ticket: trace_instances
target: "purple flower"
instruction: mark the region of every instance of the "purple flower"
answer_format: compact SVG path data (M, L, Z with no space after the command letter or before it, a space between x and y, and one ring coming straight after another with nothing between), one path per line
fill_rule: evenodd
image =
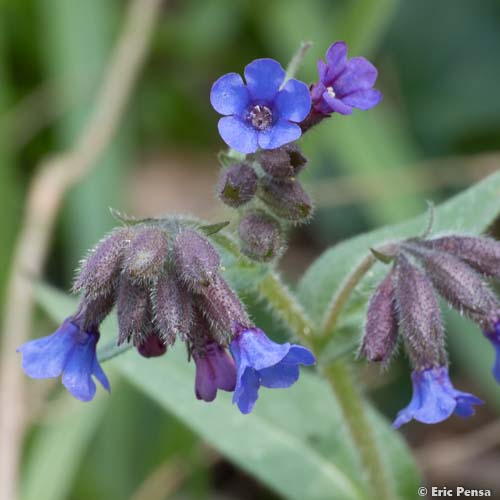
M196 398L209 402L214 400L218 389L229 391L233 391L236 383L236 368L234 362L223 348L219 346L216 342L209 341L205 347L205 351L202 355L201 353L193 352L193 356L196 366L195 390Z
M218 124L219 133L225 142L232 148L242 153L253 153L259 148L274 149L298 139L301 135L301 129L298 125L309 113L311 106L311 98L307 84L291 78L281 87L285 79L285 72L279 63L272 59L265 58L252 61L244 70L246 85L238 73L230 73L221 77L213 84L210 97L212 105L217 112L223 115Z
M382 98L381 92L373 88L378 74L377 70L367 59L360 57L347 58L347 46L345 42L339 41L331 45L326 52L326 63L320 59L318 63L319 82L313 85L311 89L313 108L324 116L335 112L345 115L351 114L353 107L364 110L368 110L378 104Z
M297 381L299 376L299 364L312 365L316 362L313 354L304 347L287 343L281 345L273 342L260 329L239 327L235 338L230 345L230 350L237 367L237 379L232 403L236 403L243 414L250 413L258 397L258 390L260 386L272 388L288 388Z
M448 418L453 413L462 417L468 417L474 414L473 405L483 404L483 401L471 394L459 391L454 388L449 378L447 367L443 366L412 372L413 397L409 405L398 413L397 417L393 423L393 427L397 428L413 419L428 424L438 423Z
M500 383L500 318L494 325L494 329L489 332L485 332L486 337L490 340L495 350L495 362L493 366L492 372L494 376L498 383Z
M91 376L94 375L106 390L110 390L109 382L96 357L96 346L100 334L96 331L86 332L75 323L73 316L66 319L56 332L49 336L27 342L19 347L17 351L22 353L23 357L22 364L24 370L30 377L39 379L44 378L53 378L62 375L62 383L74 397L82 401L91 401L96 393L96 386Z

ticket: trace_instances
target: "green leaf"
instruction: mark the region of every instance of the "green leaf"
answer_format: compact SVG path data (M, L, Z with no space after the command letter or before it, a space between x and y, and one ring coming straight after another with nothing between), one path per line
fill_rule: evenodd
M216 402L209 404L197 401L194 395L194 365L187 362L186 354L180 345L169 351L165 357L147 360L137 355L133 349L106 364L106 369L113 367L167 411L176 416L220 452L284 497L294 499L322 500L334 496L337 500L369 498L369 486L365 485L359 473L360 468L354 446L342 420L340 409L328 385L314 374L304 372L299 382L286 391L263 390L255 410L251 415L242 416L231 402L231 394L219 392ZM408 498L418 484L414 466L401 438L390 431L386 423L378 415L373 414L376 436L390 463L399 497ZM72 312L75 305L65 295L43 286L38 293L39 304L56 320L60 321ZM103 328L104 337L114 336L117 327L107 321Z
M310 315L318 324L322 321L332 297L349 272L357 265L370 250L384 242L401 239L421 234L426 229L428 216L424 212L422 215L404 223L389 226L355 237L325 251L309 268L299 283L298 290L299 299ZM500 212L500 171L444 203L435 209L435 221L433 233L454 231L480 234L493 222ZM353 334L359 335L361 331L362 310L366 304L366 299L373 286L380 278L381 273L388 269L383 264L377 263L360 284L340 318L339 330L349 330L348 337Z

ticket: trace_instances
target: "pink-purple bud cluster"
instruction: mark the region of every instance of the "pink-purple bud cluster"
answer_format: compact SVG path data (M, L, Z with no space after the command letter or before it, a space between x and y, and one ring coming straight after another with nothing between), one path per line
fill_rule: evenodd
M388 362L396 347L399 332L414 371L412 376L414 396L409 406L399 413L394 425L398 427L412 419L427 423L434 423L446 419L453 413L467 417L474 413L472 405L482 403L474 396L455 390L449 379L444 329L438 299L439 295L455 309L478 324L495 349L496 357L493 373L496 379L500 382L500 302L485 280L499 275L500 263L500 243L489 238L453 235L429 239L413 238L400 243L391 257L393 263L392 268L373 294L368 306L366 325L360 352L370 361Z

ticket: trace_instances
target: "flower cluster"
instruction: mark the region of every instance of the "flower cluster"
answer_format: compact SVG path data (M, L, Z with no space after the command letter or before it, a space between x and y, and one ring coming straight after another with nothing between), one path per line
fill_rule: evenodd
M454 413L463 417L474 415L473 406L483 403L479 398L455 389L449 378L447 354L444 345L445 337L437 295L442 296L451 306L477 323L482 329L486 338L492 343L496 353L493 375L500 383L500 302L484 280L488 278L500 276L500 242L484 237L449 235L431 239L413 238L392 247L389 258L394 261L392 268L371 297L368 307L365 331L360 351L369 361L388 362L395 349L400 330L404 341L405 348L413 367L412 379L413 397L409 405L399 412L393 426L397 428L413 419L429 424L443 421Z
M100 242L83 263L74 284L74 291L82 294L77 313L66 320L56 332L50 336L28 342L19 348L23 356L23 367L27 374L35 378L57 377L62 375L62 382L74 397L84 401L92 400L96 391L93 375L109 391L109 383L97 360L96 347L99 337L99 326L116 304L119 329L117 344L129 343L135 346L139 354L147 358L162 356L178 337L185 344L196 365L195 392L198 399L213 401L218 389L234 392L233 400L244 414L250 412L258 396L258 387L290 387L298 378L300 365L314 364L314 357L307 349L289 344L277 345L251 323L243 305L221 274L219 254L206 236L196 227L186 226L180 219L152 220L117 229Z

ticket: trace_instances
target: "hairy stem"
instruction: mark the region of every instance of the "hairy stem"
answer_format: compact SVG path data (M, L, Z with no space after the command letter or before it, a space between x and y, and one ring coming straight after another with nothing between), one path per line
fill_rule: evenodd
M294 54L287 67L285 79L281 87L282 89L286 83L289 79L294 78L299 68L304 60L306 54L313 44L311 41L302 41L300 46Z
M373 497L388 500L394 498L393 488L373 432L372 426L366 414L364 400L358 385L346 364L341 361L335 361L324 365L320 364L319 369L330 384L342 409L343 415L355 444L366 474L367 483L371 485ZM318 358L321 353L318 345L313 334L313 327L302 308L293 297L291 293L275 273L269 273L259 284L259 292L270 303L274 310L290 327L301 342L310 347ZM346 289L346 295L338 307L340 311L345 302L348 294ZM350 280L350 291L355 285L354 280ZM363 273L358 276L356 283L361 277ZM366 264L362 267L367 271Z

